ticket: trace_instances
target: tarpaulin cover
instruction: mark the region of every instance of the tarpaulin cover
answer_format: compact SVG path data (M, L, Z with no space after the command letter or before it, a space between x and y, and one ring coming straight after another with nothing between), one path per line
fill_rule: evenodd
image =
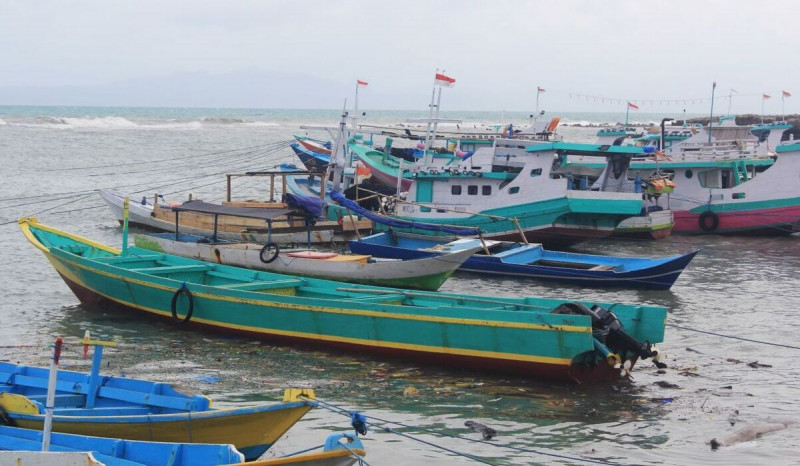
M325 201L316 196L302 196L289 193L285 193L285 201L291 208L300 209L306 212L311 216L315 217L321 217L323 209L325 205Z
M472 236L480 234L480 230L476 228L465 228L432 224L428 223L422 223L399 219L386 217L365 209L360 206L355 202L346 198L340 191L332 191L330 196L332 200L345 207L358 215L365 217L376 222L397 228L404 228L431 231L439 231L460 236Z

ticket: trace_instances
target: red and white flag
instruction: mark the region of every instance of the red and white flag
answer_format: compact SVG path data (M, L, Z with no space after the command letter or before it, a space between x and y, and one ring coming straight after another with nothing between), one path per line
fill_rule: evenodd
M357 85L366 86L368 85L368 82L360 80L357 80Z
M545 89L542 88L537 86L537 89L538 93L542 93L546 92Z
M770 95L766 94L762 94L762 98L766 100L766 99L770 99L771 97Z
M791 95L791 93L787 91L782 91L782 96L785 97L790 97Z
M439 85L445 87L453 87L455 84L455 79L440 73L436 73L434 85Z
M629 101L628 103L628 107L634 109L639 109L638 105L635 104Z

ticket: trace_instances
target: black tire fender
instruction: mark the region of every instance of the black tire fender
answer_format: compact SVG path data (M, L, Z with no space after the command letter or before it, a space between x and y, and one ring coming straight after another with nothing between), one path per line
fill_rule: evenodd
M261 250L259 254L259 258L263 263L268 264L274 261L278 257L279 253L279 248L277 244L273 243L267 243Z
M171 311L172 317L174 321L180 324L184 324L188 323L192 316L193 312L193 296L189 289L184 284L176 291L172 298L171 303ZM177 303L178 299L181 294L185 294L189 302L189 306L186 314L183 319L179 318L177 314Z
M708 232L716 230L719 225L719 218L714 212L710 211L706 211L701 213L698 219L698 223L701 230Z

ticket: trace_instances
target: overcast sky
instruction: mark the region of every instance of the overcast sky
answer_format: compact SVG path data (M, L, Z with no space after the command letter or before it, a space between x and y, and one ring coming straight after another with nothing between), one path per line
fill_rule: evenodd
M438 67L457 80L454 88L445 90L442 108L456 110L534 110L538 85L547 90L540 95L540 107L558 111L624 111L625 100L636 100L642 112L679 111L708 113L713 81L717 81L715 113L727 110L730 90L737 90L731 109L736 113L761 113L762 92L773 96L764 102L766 113L781 113L781 90L795 94L784 101L787 113L800 111L800 31L800 1L615 0L495 1L373 0L293 1L177 0L96 1L0 0L0 104L20 104L155 105L335 108L352 93L356 78L370 82L360 93L360 106L369 109L424 109L430 97L432 78Z

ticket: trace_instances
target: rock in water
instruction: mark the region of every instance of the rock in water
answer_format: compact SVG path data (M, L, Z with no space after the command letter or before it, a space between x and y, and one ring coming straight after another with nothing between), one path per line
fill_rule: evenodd
M750 426L740 430L729 436L719 441L715 438L710 441L711 448L716 449L721 446L730 446L739 443L753 440L766 433L782 430L788 427L789 423L769 423L765 424L762 424Z
M469 427L472 431L481 433L484 440L489 440L496 436L497 434L496 430L476 421L466 421L465 426Z

